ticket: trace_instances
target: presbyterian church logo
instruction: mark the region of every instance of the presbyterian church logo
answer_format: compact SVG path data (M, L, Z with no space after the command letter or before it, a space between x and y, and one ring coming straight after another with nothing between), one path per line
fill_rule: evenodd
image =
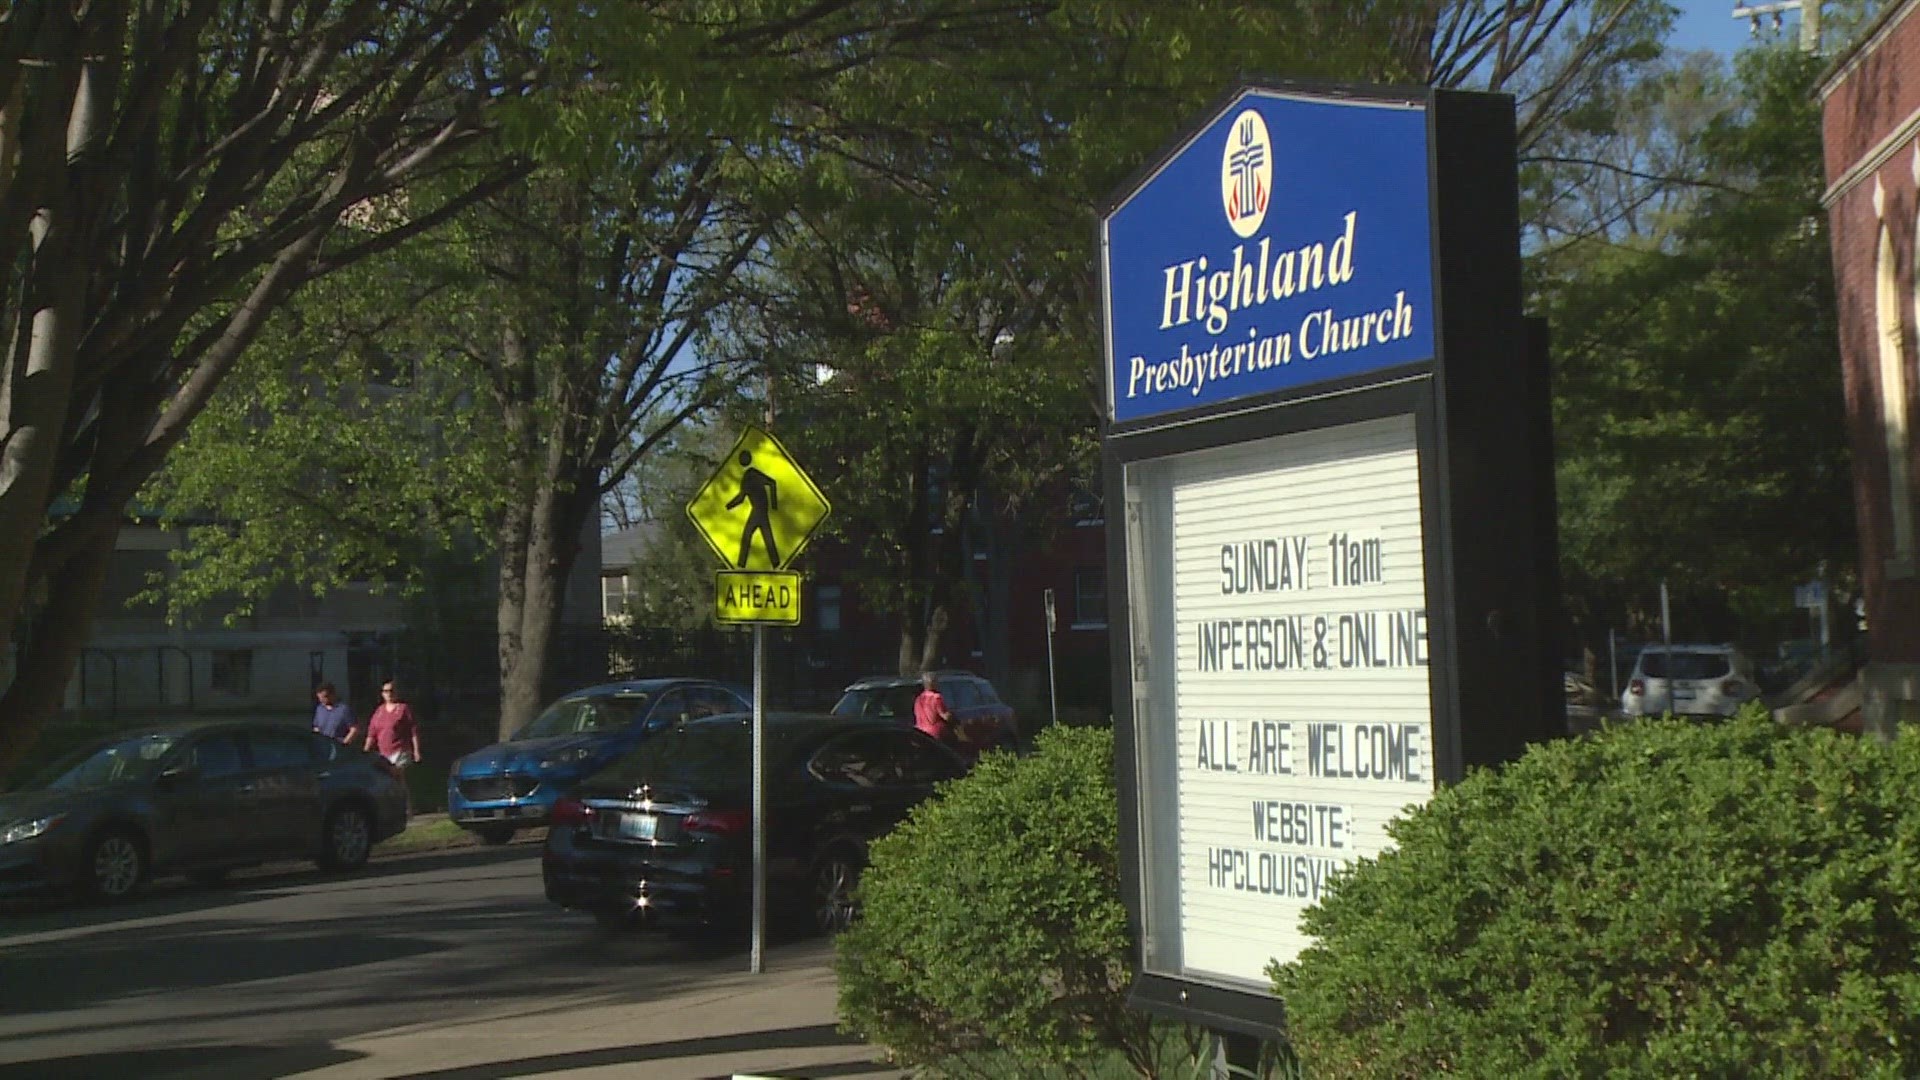
M1248 108L1236 118L1229 133L1223 156L1221 175L1223 204L1228 223L1238 238L1250 238L1263 223L1272 188L1273 153L1266 123L1257 111Z

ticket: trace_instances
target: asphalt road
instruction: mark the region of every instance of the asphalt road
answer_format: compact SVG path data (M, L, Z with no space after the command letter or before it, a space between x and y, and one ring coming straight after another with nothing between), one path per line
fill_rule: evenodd
M256 1078L284 1076L339 1063L343 1040L408 1024L470 1024L490 1017L585 1008L691 989L745 970L745 941L699 942L648 933L610 933L546 903L541 893L537 845L521 843L498 849L462 849L378 860L360 873L328 874L297 867L256 872L215 890L162 881L134 901L104 907L17 900L0 902L0 1080L34 1077L137 1077ZM779 953L806 954L826 947L817 939L780 940L769 941L769 962Z

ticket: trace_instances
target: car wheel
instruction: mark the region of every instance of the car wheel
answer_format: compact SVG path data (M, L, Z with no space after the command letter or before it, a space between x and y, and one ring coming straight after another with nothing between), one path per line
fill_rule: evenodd
M365 808L355 804L345 804L334 808L329 814L323 827L321 856L317 861L326 869L355 869L365 864L370 854L371 842L371 823Z
M132 895L145 880L148 868L144 846L138 837L128 832L106 832L95 838L87 847L84 855L82 884L87 894L95 899L118 900Z
M512 840L517 830L510 826L483 826L472 829L474 833L483 844L494 846L507 844Z
M829 852L815 861L811 874L812 923L815 929L826 932L836 932L849 926L859 913L856 894L863 867L861 861L844 848Z

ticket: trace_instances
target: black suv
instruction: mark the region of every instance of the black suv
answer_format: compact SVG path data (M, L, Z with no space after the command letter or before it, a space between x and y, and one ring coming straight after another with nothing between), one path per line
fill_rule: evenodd
M965 744L976 751L988 749L1016 749L1019 744L1019 730L1014 708L1004 703L989 680L970 672L954 670L934 671L938 688L953 715L956 725L965 735ZM922 689L918 676L876 676L861 679L848 686L832 710L835 715L889 719L912 726L914 720L914 702Z
M734 715L692 720L652 736L614 763L587 778L554 806L543 857L545 896L563 907L590 912L602 926L725 926L741 920L751 904L751 718ZM967 766L957 755L915 729L884 721L823 715L777 714L765 718L768 906L806 914L818 929L840 929L854 917L854 896L870 840L890 830L940 782L963 775Z

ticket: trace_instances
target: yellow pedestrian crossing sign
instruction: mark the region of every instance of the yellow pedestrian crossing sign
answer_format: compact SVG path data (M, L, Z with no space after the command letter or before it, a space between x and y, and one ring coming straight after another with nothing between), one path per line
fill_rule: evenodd
M786 569L798 555L832 508L824 496L771 433L748 427L725 459L686 506L689 518L723 564L730 569L767 571Z

